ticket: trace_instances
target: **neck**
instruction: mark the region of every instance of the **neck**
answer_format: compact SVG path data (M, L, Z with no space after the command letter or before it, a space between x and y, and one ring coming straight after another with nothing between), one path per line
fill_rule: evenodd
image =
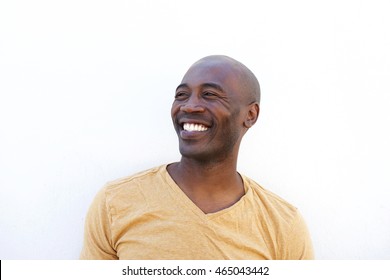
M240 199L244 194L244 189L242 179L236 170L237 160L232 160L220 162L201 162L184 157L182 157L181 161L168 166L168 171L173 179L182 190L203 212L208 213L215 212L232 205Z
M221 179L224 181L230 181L237 176L236 166L237 168L237 160L219 161L211 161L207 162L194 160L184 157L182 157L180 162L177 165L177 169L181 171L184 176L184 174L191 181L198 178L203 182L212 181L217 181L214 179Z

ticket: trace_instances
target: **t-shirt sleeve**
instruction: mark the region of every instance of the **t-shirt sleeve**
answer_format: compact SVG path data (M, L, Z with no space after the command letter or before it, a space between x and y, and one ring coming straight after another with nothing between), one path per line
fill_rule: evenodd
M113 246L111 231L111 219L106 197L106 190L104 187L96 196L90 207L86 217L84 233L84 238L83 247L80 255L80 259L88 260L113 260L118 259L116 252Z
M285 254L285 259L292 260L310 260L314 259L314 252L309 232L305 222L302 216L299 211L297 211L291 227L291 229L287 239Z

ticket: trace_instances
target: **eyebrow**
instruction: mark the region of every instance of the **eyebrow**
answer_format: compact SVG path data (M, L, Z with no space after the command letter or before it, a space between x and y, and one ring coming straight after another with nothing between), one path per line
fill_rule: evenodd
M178 87L177 85L176 92L179 88L184 87L189 88L187 84L186 83L182 83L184 84L180 84Z
M201 85L204 89L204 87L210 87L222 92L224 92L223 88L218 84L210 82L206 82L208 83L204 83ZM183 83L184 84L180 84L176 89L176 92L179 88L183 87L188 88L191 88L187 85L189 84Z

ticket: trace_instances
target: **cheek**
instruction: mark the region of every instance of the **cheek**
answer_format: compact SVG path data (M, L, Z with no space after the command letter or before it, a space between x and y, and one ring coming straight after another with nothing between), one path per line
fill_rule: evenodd
M247 115L247 108L244 106L240 106L235 110L233 114L237 124L238 125L240 129L245 127L245 122Z
M241 133L244 127L245 115L242 110L236 109L238 110L233 111L226 119L225 126L227 128L225 132L226 135L230 134L232 137L237 138Z
M173 120L174 118L174 116L177 115L177 111L178 112L180 107L175 103L177 102L173 102L171 109L171 116Z

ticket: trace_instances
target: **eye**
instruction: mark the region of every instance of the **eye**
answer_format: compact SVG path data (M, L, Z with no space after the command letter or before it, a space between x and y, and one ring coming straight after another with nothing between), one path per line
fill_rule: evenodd
M185 99L188 95L186 92L180 91L181 92L176 92L175 95L175 99L177 100L181 100Z
M204 97L209 98L218 98L219 96L219 95L213 92L207 91L206 90L203 94Z

